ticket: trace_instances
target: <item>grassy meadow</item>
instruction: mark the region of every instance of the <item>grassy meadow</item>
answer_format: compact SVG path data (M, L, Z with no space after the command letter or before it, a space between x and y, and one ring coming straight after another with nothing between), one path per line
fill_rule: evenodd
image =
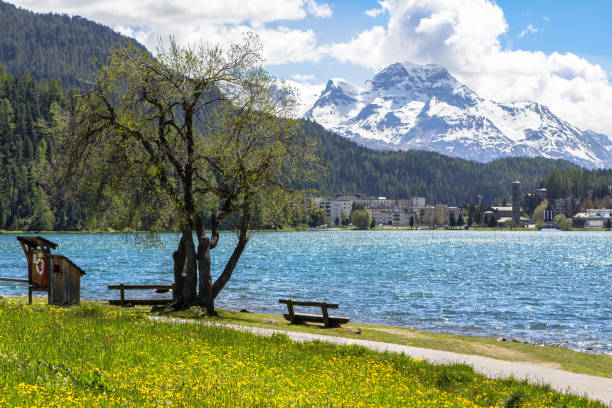
M227 323L286 331L293 331L377 341L481 356L503 360L543 364L572 372L612 378L612 355L577 352L566 348L553 346L538 346L512 341L499 341L495 338L428 332L406 328L371 324L365 324L352 322L339 328L324 328L318 324L300 325L291 325L280 315L253 313L243 313L226 310L219 310L219 317L202 316L189 310L170 313L174 317L202 320L222 324ZM317 312L316 308L311 311ZM144 312L144 308L139 311Z
M106 406L301 407L604 407L599 403L555 393L548 388L513 380L491 380L474 373L470 367L462 365L436 366L400 355L374 352L356 346L335 346L319 342L303 344L293 342L281 335L268 338L216 327L155 323L145 318L145 313L92 304L71 308L61 308L39 305L30 306L0 299L0 406L81 406L85 407Z

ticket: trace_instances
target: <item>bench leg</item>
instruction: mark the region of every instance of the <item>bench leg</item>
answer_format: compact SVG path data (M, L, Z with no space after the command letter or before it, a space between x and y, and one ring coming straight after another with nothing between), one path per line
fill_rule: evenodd
M288 312L290 317L290 321L292 325L294 325L296 324L296 320L294 312L293 305L291 300L290 298L287 304L288 310Z
M30 286L28 289L28 301L29 303L27 304L31 305L32 303L32 290Z
M324 323L327 328L331 327L331 323L329 317L327 307L327 305L324 301L321 306Z

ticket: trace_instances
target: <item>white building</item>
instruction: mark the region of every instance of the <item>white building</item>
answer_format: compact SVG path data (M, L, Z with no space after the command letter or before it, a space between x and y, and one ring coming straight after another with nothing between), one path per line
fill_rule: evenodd
M335 225L336 219L342 221L342 214L350 215L353 205L364 206L369 210L376 224L400 226L408 226L412 216L416 224L418 217L418 211L425 207L425 197L415 197L408 199L388 199L385 197L364 197L357 195L355 196L337 196L334 198L316 198L314 201L317 209L324 210L330 224Z
M319 203L318 208L325 211L326 216L330 225L335 225L336 219L341 222L343 217L343 213L348 217L350 214L352 209L352 205L354 201L350 198L346 197L339 197L335 199L322 199Z
M608 228L610 222L612 224L612 209L587 209L586 213L580 213L576 214L573 218L573 226L577 228Z

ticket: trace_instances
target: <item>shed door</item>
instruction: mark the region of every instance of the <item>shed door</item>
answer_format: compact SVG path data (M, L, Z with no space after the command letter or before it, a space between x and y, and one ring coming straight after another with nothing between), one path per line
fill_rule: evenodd
M48 270L49 268L47 258L45 252L41 250L33 250L32 253L31 273L32 279L32 283L35 287L46 288L48 287Z

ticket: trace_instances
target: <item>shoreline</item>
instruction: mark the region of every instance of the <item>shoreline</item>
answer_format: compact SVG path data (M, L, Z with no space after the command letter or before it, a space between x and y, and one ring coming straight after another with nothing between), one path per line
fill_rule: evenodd
M376 227L365 230L361 230L356 228L339 228L335 227L323 229L307 229L287 228L278 230L270 229L255 229L250 232L282 233L285 232L313 232L340 231L344 232L351 231L374 232L379 231L454 231L458 232L469 231L510 232L533 232L550 231L550 229L524 228L511 228L472 227L468 229L460 228L437 228L417 227L419 228L387 226L383 228ZM30 235L50 234L59 235L69 235L102 234L114 235L129 234L147 234L150 232L144 231L47 231L23 231L19 230L15 231L4 230L0 230L0 235L15 235L19 234ZM598 228L589 229L585 228L573 228L569 230L554 229L551 231L566 232L612 232L612 229ZM179 234L178 232L164 231L156 234ZM235 230L221 230L222 233L231 233L236 232Z

